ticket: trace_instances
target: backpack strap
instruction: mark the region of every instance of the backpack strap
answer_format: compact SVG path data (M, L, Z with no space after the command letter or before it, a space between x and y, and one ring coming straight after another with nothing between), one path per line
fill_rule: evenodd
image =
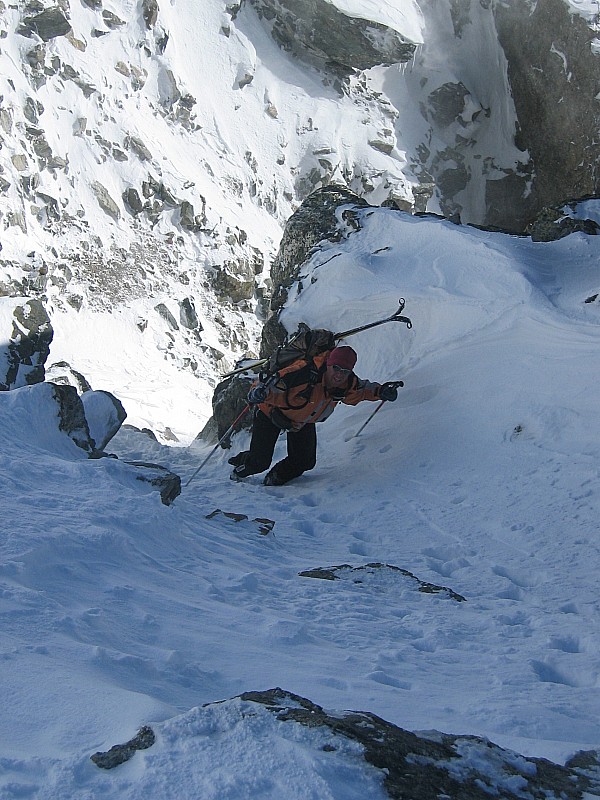
M326 369L326 359L318 358L308 361L301 369L292 371L283 376L282 381L286 387L286 394L285 398L286 404L288 410L299 410L305 407L310 401L315 385L320 382ZM306 388L296 396L304 401L299 404L290 404L289 391L293 388L306 384Z

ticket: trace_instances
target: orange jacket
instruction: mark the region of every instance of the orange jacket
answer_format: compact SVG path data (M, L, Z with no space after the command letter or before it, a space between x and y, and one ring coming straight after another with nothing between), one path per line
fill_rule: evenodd
M269 393L265 401L259 405L260 410L276 424L280 427L285 427L277 422L278 410L291 423L290 430L298 430L308 423L323 421L329 417L339 402L350 405L355 405L364 400L375 401L379 399L380 384L362 380L352 373L349 378L349 383L342 393L330 394L323 384L326 367L326 361L329 351L315 357L312 362L301 359L280 370L277 382L269 387ZM271 416L275 410L275 419Z

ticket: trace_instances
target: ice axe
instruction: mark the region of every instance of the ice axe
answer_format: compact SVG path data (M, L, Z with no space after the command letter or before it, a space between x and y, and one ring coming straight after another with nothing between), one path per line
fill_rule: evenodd
M408 329L412 329L412 321L408 317L401 315L405 305L405 299L400 297L398 310L393 314L386 318L334 334L333 338L337 341L344 339L352 335L372 328L386 323L395 321L405 323ZM269 361L268 357L260 360L252 362L242 367L239 367L234 370L224 374L221 378L227 378L235 376L264 365Z
M349 437L348 441L353 438L357 438L360 434L387 401L386 400L382 400L374 411L370 415L365 422L353 436ZM403 381L397 381L395 382L386 382L385 385L391 388L401 388L405 385Z
M396 312L390 316L383 319L362 325L349 330L334 334L334 338L337 340L345 338L349 336L389 322L395 321L402 322L406 325L408 329L412 329L412 321L408 317L400 315L405 306L405 302L404 298L400 298L399 303L399 307Z

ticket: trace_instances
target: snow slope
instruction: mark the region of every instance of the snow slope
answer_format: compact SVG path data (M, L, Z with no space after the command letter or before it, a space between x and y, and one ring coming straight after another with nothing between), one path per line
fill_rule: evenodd
M291 292L284 319L290 330L300 320L338 330L390 315L404 296L413 329L393 322L350 339L359 354L358 375L406 381L397 402L384 406L359 437L353 437L375 405L341 408L320 428L318 468L284 488L265 488L257 475L241 485L228 480L227 452L218 452L170 508L130 477L121 460L142 458L169 466L186 480L209 452L203 444L169 448L125 427L108 447L121 459L87 460L72 447L38 441L19 400L28 389L0 395L0 489L3 511L0 572L0 797L5 798L279 798L382 798L381 775L353 759L350 742L326 759L324 732L295 728L284 734L261 712L245 727L242 701L201 709L202 704L229 698L244 691L281 686L330 709L369 710L405 728L481 735L520 752L562 761L575 751L600 746L599 570L600 438L597 393L600 330L598 302L583 302L598 292L599 239L578 234L547 244L377 209L360 211L361 230L316 253L306 266L302 292ZM462 594L467 602L417 592L413 583L389 568L367 573L361 583L300 578L299 571L344 564L359 567L375 562L395 566ZM130 738L143 724L152 724L159 741L112 772L101 772L88 757ZM238 435L233 452L244 447L248 434ZM113 392L126 376L115 368ZM238 522L215 510L247 516ZM266 534L257 518L274 521Z

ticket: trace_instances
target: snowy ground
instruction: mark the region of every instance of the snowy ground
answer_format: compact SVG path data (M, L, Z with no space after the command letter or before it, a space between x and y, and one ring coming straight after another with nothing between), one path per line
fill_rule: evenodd
M549 245L379 210L362 214L363 231L316 255L306 269L305 290L288 306L286 322L291 329L299 319L339 330L393 313L402 295L414 328L393 323L354 338L359 376L406 381L397 403L386 404L358 438L351 438L376 406L341 408L320 430L318 467L287 487L265 488L257 477L239 485L228 480L227 456L245 446L247 433L234 440L234 451L218 452L170 508L132 479L120 459L86 460L68 440L43 437L44 419L23 411L18 391L0 395L2 527L0 577L0 797L5 798L321 798L383 797L380 775L370 768L357 769L349 742L329 760L306 755L321 748L326 733L292 728L286 739L261 712L244 728L242 703L197 708L247 691L280 686L330 709L369 710L407 729L482 735L520 752L563 762L573 751L600 747L599 544L600 426L597 395L600 335L598 302L583 302L599 290L598 239L577 234ZM203 443L171 449L125 428L108 447L122 458L143 458L169 466L186 481L209 451ZM392 570L383 570L361 582L306 579L297 573L317 566L391 564L465 596L467 603L422 593ZM142 724L153 724L159 742L112 772L102 772L89 760L90 754L131 738ZM266 535L255 518L268 518L276 524ZM212 511L246 514L240 522Z

